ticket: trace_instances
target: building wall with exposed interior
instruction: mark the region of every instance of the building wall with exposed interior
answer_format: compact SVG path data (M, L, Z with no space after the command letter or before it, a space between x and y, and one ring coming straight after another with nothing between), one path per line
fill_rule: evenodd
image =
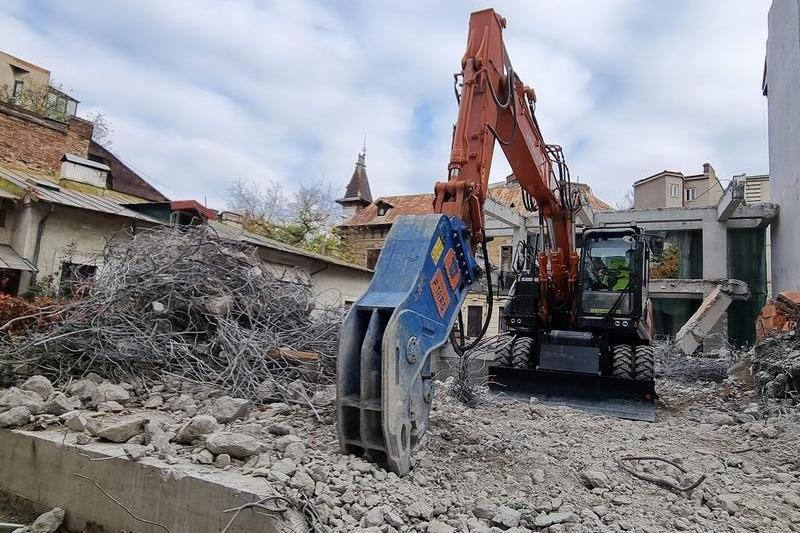
M44 172L55 175L60 171L62 157L68 153L86 158L88 156L93 127L91 122L75 117L71 118L65 123L41 117L19 108L0 103L0 164Z
M768 103L768 121L770 196L780 207L780 215L771 228L772 280L772 294L800 288L800 205L800 128L800 0L774 0L768 18L768 34L764 86L764 90Z

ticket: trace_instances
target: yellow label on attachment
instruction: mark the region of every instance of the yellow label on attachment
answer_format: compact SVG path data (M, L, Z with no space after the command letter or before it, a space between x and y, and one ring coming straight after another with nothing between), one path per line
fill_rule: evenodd
M444 246L442 241L440 237L437 237L436 241L433 246L431 250L431 257L433 260L434 264L438 264L438 262L442 254Z

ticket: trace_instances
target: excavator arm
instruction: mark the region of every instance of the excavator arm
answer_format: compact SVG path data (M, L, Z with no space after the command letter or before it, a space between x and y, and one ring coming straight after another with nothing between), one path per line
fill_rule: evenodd
M577 273L577 259L573 240L572 197L555 171L564 172L560 148L545 144L534 115L535 93L514 74L501 37L506 21L491 8L471 14L467 47L456 79L462 81L458 116L454 131L447 181L436 184L432 215L398 217L387 236L369 288L350 309L342 327L337 365L337 432L343 452L361 455L401 475L410 471L412 451L420 444L426 431L433 392L431 353L447 342L469 288L479 275L475 253L485 243L483 206L488 194L488 180L495 143L499 141L531 209L537 209L552 244L538 256L539 280L548 297L541 300L539 312L541 321L547 321L551 308L568 309Z

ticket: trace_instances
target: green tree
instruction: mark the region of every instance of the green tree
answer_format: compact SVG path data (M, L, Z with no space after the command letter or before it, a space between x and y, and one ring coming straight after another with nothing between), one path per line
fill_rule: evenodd
M349 261L351 255L335 226L341 216L341 208L335 201L335 186L320 179L300 186L296 192L288 195L278 182L270 182L265 185L259 185L247 180L240 179L233 182L229 189L228 198L229 208L242 216L243 227L248 231L314 252L339 258Z

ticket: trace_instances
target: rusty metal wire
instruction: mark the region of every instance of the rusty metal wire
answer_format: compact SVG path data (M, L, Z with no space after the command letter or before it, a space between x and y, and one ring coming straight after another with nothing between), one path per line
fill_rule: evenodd
M80 298L57 310L60 319L47 331L33 331L0 340L0 365L19 375L42 373L59 382L92 372L117 381L171 377L213 386L234 395L257 399L271 395L288 395L288 383L302 376L326 383L332 382L342 309L320 307L305 276L289 267L280 273L262 263L254 247L222 238L206 225L187 228L162 228L118 236L109 242L98 259L100 266L95 276L79 287ZM318 361L301 364L285 358L266 357L282 349L318 353Z

